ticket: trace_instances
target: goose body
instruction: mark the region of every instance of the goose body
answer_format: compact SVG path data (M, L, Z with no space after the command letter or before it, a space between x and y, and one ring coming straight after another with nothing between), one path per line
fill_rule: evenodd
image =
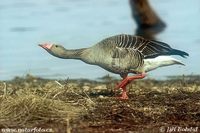
M130 77L128 82L127 78L128 73L143 74L147 72L155 69L159 67L167 66L177 64L184 65L180 61L170 56L173 55L178 55L184 57L189 55L185 52L171 48L168 44L161 42L153 40L147 40L142 37L123 34L107 38L92 46L88 48L77 49L73 50L66 50L63 46L54 44L41 44L40 46L47 50L51 54L57 57L67 59L76 59L81 60L88 64L97 65L113 73L118 74L124 79L124 85L119 86L117 87L124 88L131 78ZM142 76L138 78L144 78L144 75Z
M96 65L97 65L113 73L124 75L130 73L144 73L155 69L159 67L171 65L175 64L179 64L183 65L181 62L171 57L170 56L170 55L174 55L187 56L188 54L182 51L176 50L171 48L168 44L161 42L151 40L147 40L143 38L138 36L124 35L115 35L117 36L110 37L103 40L91 47L83 50L79 59L89 64Z

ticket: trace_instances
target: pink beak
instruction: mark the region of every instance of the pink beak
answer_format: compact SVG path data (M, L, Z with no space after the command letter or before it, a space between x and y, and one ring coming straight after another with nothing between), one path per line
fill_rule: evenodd
M52 45L53 44L49 44L45 43L46 44L40 44L38 45L47 50L51 49Z

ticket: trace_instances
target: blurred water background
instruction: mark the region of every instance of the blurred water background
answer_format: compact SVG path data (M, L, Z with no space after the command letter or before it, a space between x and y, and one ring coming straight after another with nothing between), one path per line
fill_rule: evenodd
M14 78L16 76L23 76L28 73L45 78L84 78L95 79L110 73L97 66L92 66L76 60L64 60L56 58L50 55L38 46L38 43L45 42L53 42L62 44L67 48L77 48L88 47L109 36L123 33L130 34L135 34L136 25L132 18L128 0L44 0L2 0L0 3L0 80L6 80ZM166 1L162 0L150 0L150 2L156 12L167 25L166 29L161 33L156 36L157 39L166 42L175 48L180 49L189 53L190 57L186 59L180 59L187 65L185 66L172 66L159 69L149 73L149 77L160 79L172 75L181 75L200 74L200 0L170 0ZM110 74L114 76L118 75Z

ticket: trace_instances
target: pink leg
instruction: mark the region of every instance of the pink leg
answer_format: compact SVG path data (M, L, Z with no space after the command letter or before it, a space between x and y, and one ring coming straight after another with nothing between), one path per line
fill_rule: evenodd
M116 88L116 89L120 89L120 87L123 91L122 92L122 96L118 98L125 100L126 99L128 99L127 92L126 91L126 87L128 84L129 83L134 80L137 79L141 79L145 77L147 75L143 73L141 74L140 74L133 76L125 77L121 82Z
M122 90L122 95L120 97L116 97L122 100L124 100L128 99L127 91L126 90L126 86L125 86L121 88Z

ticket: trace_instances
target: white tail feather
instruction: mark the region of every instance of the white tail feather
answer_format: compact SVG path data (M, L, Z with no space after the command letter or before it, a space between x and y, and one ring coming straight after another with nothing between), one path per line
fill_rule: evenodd
M144 71L147 72L155 69L159 67L174 65L175 64L184 65L182 62L170 56L158 56L158 57L150 59L145 59L144 62Z

